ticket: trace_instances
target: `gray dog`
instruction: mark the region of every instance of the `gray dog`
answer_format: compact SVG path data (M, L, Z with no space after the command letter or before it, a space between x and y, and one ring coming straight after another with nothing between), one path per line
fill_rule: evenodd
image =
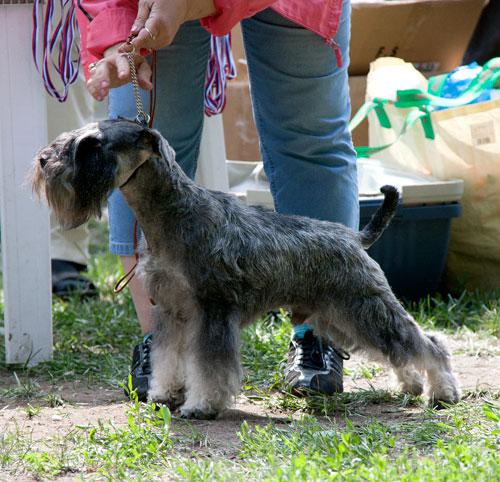
M245 204L232 195L203 189L187 177L175 161L173 149L158 132L131 121L119 119L94 123L60 136L36 156L31 175L33 188L40 197L43 192L63 227L72 228L101 213L101 208L113 188L118 187L138 219L145 238L140 248L138 273L149 295L156 303L153 316L152 377L149 398L180 410L182 417L211 418L228 407L240 388L239 330L268 311L281 307L288 308L297 322L307 321L319 335L330 338L343 349L362 351L375 361L389 363L396 373L401 390L417 395L423 392L423 374L427 377L428 395L433 403L454 403L460 399L457 382L451 370L449 353L435 336L423 332L394 296L379 265L366 254L365 249L375 242L392 218L398 202L398 192L394 187L384 186L384 204L360 233L340 224L281 214Z

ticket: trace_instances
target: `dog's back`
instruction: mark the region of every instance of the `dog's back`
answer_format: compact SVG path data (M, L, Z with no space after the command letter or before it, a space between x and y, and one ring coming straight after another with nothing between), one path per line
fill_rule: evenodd
M381 206L372 217L369 222L359 233L360 240L364 248L367 249L377 240L388 225L395 213L399 199L399 194L397 188L389 185L384 185L380 190L384 195L384 200Z

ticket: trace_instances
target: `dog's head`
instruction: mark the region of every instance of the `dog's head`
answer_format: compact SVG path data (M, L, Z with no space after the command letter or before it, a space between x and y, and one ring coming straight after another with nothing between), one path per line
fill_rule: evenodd
M166 141L159 133L136 122L123 119L114 119L89 124L79 129L62 134L35 156L30 175L32 187L39 197L45 196L63 228L73 228L82 224L93 216L100 216L102 206L113 189L126 184L136 170L148 159L162 157L167 162L173 162L173 151Z

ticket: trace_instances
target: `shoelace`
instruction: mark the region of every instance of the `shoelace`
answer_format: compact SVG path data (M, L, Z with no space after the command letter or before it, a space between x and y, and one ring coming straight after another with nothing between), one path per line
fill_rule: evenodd
M298 365L303 368L318 369L326 369L326 364L324 358L323 348L320 342L316 339L311 340L305 339L296 340L298 354Z
M143 373L151 373L150 347L150 343L151 343L150 339L153 334L150 333L144 337L143 342L138 346L142 352L133 369L139 365L141 365Z
M318 339L299 339L295 341L300 349L298 365L304 368L317 369L325 369L329 366L336 366L334 354L345 360L349 359L351 355L345 351L329 345L325 345Z
M328 347L334 352L338 355L338 356L344 360L349 360L350 358L350 354L346 351L342 349L335 347Z
M143 372L147 373L151 372L150 351L150 344L148 343L144 343L143 346L144 361L143 366Z

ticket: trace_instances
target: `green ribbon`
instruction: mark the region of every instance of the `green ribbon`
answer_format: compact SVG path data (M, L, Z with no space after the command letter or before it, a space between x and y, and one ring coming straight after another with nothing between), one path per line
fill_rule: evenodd
M469 104L475 100L486 90L493 89L500 79L500 68L493 68L491 65L500 61L500 58L494 58L487 62L483 67L481 72L468 86L459 97L453 99L445 98L440 96L446 78L449 74L442 76L437 76L429 80L429 87L427 91L416 89L412 89L397 91L398 100L395 102L395 106L404 108L428 106L437 107L457 107Z
M370 112L374 110L382 127L391 128L391 123L384 109L384 105L391 104L399 108L413 108L406 118L398 135L394 141L383 146L365 147L355 147L358 157L368 157L395 144L404 134L408 130L420 119L425 137L433 140L435 137L430 116L435 107L457 107L469 104L479 97L485 90L495 88L500 81L500 68L491 67L493 63L500 64L500 57L489 60L483 67L481 72L469 85L459 97L455 99L444 98L440 96L445 80L449 74L431 77L429 81L428 90L412 89L397 91L397 98L395 102L380 98L365 103L352 118L348 126L350 131L354 130L367 116Z
M432 127L430 121L430 113L419 110L414 110L409 113L404 122L399 133L395 139L395 140L388 144L380 146L366 147L354 147L357 154L357 157L362 158L369 157L374 154L378 152L388 148L397 142L419 119L422 123L427 122ZM431 139L435 138L433 136L432 135ZM425 119L429 119L426 122Z

